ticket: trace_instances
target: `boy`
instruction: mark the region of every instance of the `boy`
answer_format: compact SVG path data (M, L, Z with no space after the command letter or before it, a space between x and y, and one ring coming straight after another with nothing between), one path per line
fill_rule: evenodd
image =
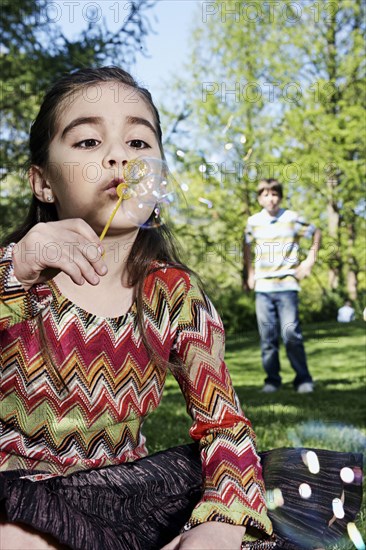
M262 392L269 393L277 391L281 385L279 354L279 327L288 358L295 373L294 386L298 393L311 393L314 388L312 378L308 369L299 320L298 303L299 280L309 275L316 259L320 244L321 231L312 225L302 220L296 212L281 208L281 202L283 195L282 185L275 179L260 180L257 191L259 204L263 207L262 211L249 217L245 233L244 252L244 288L248 291L254 289L256 296L256 312L261 344L262 362L267 375ZM313 243L306 259L300 263L298 257L298 242L300 237L313 238ZM253 266L250 247L253 242L256 246L255 270Z

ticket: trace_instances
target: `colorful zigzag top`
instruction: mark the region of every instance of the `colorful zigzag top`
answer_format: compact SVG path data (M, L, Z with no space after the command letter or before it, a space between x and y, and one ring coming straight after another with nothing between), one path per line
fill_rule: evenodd
M135 304L126 315L116 318L102 318L84 311L62 295L53 281L34 286L26 292L13 274L12 244L3 251L0 268L1 318L1 375L0 382L1 408L0 471L24 468L45 471L52 475L66 475L81 469L99 467L131 461L147 455L144 437L141 432L142 421L159 405L166 377L166 367L154 364L144 346L137 326ZM255 437L250 423L242 412L224 361L224 330L217 312L192 277L176 268L165 266L149 275L144 284L144 320L148 338L163 359L169 360L172 352L181 359L182 365L172 370L187 403L187 409L193 421L189 436L200 442L204 487L202 498L192 513L189 525L217 519L231 523L257 527L267 533L271 533L271 524L266 514L264 489L259 458L255 449ZM48 364L51 359L67 385L67 391Z

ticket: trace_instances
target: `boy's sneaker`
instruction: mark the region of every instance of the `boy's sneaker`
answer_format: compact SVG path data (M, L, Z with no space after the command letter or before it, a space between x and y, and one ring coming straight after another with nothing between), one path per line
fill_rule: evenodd
M314 389L313 383L309 382L307 382L300 384L297 388L297 392L301 394L310 393L311 393L315 390Z
M265 384L261 391L261 392L266 393L272 393L276 392L279 388L271 384Z

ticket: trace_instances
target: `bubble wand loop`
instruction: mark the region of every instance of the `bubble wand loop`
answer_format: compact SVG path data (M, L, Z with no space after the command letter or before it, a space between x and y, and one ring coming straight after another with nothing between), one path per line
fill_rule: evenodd
M131 193L125 192L128 188L127 184L121 183L117 186L116 191L119 198L106 224L99 238L101 242L103 240L111 224L113 219L123 200L125 200L131 197Z
M149 166L147 162L141 159L134 159L127 163L123 170L124 180L136 185L149 171ZM132 197L134 193L127 184L122 182L116 187L116 191L119 198L103 230L99 238L101 242L104 238L113 220L113 219L123 200L126 200Z

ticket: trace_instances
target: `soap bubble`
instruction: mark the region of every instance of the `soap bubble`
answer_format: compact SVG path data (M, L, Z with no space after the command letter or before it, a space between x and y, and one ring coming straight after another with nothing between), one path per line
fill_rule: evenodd
M269 501L268 512L281 521L281 533L302 547L311 542L314 548L320 548L319 527L328 525L330 521L348 530L348 535L356 545L356 539L359 548L365 549L364 543L354 524L346 523L355 512L357 505L352 503L350 495L360 495L362 483L362 469L359 454L364 452L366 439L364 434L353 426L337 423L330 424L319 421L299 422L286 431L286 435L291 444L295 448L293 462L285 464L286 472L294 471L293 484L290 491L286 481L281 487L284 504L279 510L272 494ZM291 522L282 522L284 513L292 514L298 505L301 510L308 510L312 518L311 523L304 528ZM323 542L332 543L347 544L347 533L327 533L325 528ZM343 458L329 455L327 449L335 449L346 454ZM323 492L326 481L328 495L324 496ZM296 487L298 492L293 491Z
M343 519L345 515L345 512L343 506L342 500L339 498L334 498L332 501L332 509L335 517L339 519Z
M305 483L301 483L299 486L299 492L300 496L304 499L308 499L310 498L312 494L312 490L309 484Z
M341 479L346 483L351 483L353 482L355 478L355 474L353 470L352 469L348 467L345 467L341 469L340 474Z
M266 493L266 498L267 508L270 510L275 510L275 509L284 505L284 500L282 492L280 488L273 488L275 489L267 490Z
M314 451L307 451L303 450L301 454L302 454L302 459L304 463L305 464L306 464L308 468L310 473L315 474L319 473L320 469L319 462L317 455Z
M365 544L362 538L362 536L357 527L353 522L351 522L347 524L347 531L350 538L355 546L356 550L365 550Z
M183 228L212 224L218 217L217 208L211 199L212 186L206 185L204 189L196 188L194 182L178 181L170 171L166 161L159 158L146 157L142 156L127 162L122 169L116 182L115 190L110 191L113 202L110 207L109 218L101 234L104 239L105 234L112 235L115 228L127 227L140 227L144 229L155 228L163 224L167 224L174 227L178 232ZM192 165L192 170L198 170L202 175L204 167L208 170L208 165L201 163Z
M165 161L158 158L140 157L129 161L123 166L120 182L116 187L115 204L107 223L108 229L116 213L121 221L121 211L128 224L138 227L148 228L157 227L168 220L172 215L171 210L176 210L183 201L183 195L170 172Z

